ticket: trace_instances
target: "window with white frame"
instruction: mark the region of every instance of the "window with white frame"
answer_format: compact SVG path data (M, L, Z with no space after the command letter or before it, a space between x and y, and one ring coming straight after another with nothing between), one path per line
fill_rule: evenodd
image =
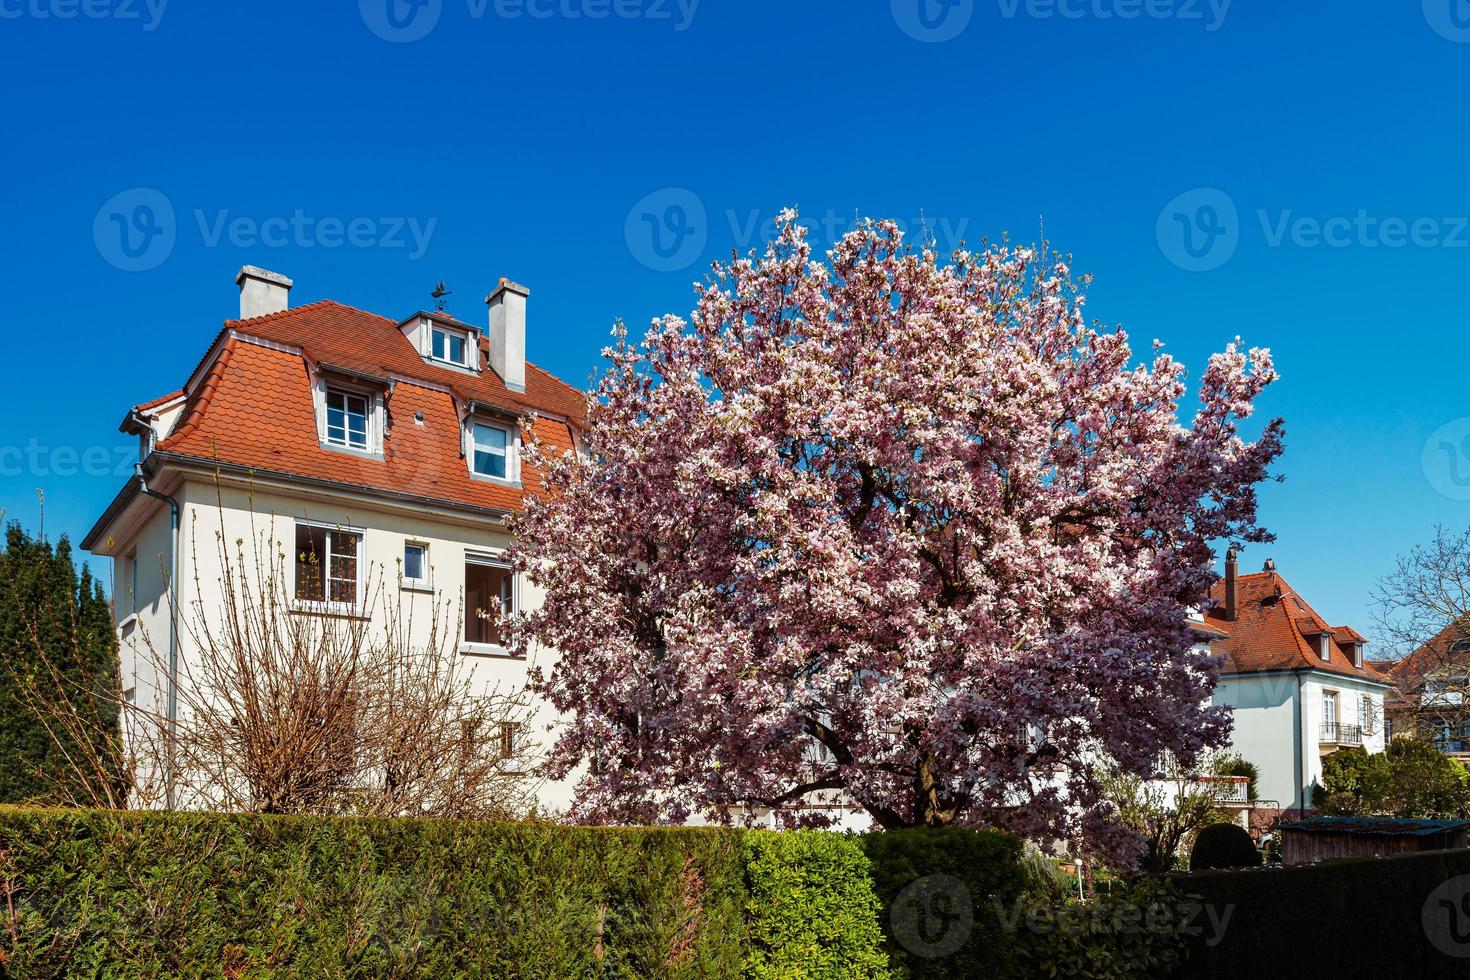
M516 597L513 571L508 565L491 559L467 555L465 569L464 640L467 645L504 648L506 641L504 618L515 614Z
M477 475L506 480L513 480L512 455L514 441L510 429L504 426L474 421L471 427L471 444L470 463L472 471Z
M124 558L124 578L126 593L120 606L121 611L125 617L136 614L138 610L138 557L136 551L132 551Z
M1328 725L1335 725L1338 721L1338 702L1337 691L1324 691L1322 698L1322 721Z
M1359 726L1364 734L1371 734L1374 729L1374 706L1372 698L1368 695L1362 695L1359 702Z
M326 441L333 445L366 451L370 448L368 427L371 407L371 401L367 396L329 387L326 393Z
M298 523L296 530L295 597L301 602L355 605L359 597L359 556L362 536L359 532L318 525Z
M405 543L402 571L404 587L427 587L429 577L428 554L428 544L410 541Z
M1331 644L1332 642L1330 634L1319 634L1319 648L1320 658L1325 662L1330 660Z
M433 359L462 366L470 366L469 355L471 346L467 335L462 332L446 328L436 324L431 329L431 355Z

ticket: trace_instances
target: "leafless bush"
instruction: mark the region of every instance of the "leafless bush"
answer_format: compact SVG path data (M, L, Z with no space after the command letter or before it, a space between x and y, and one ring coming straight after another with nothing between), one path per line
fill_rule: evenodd
M171 665L167 640L152 636L140 620L139 664L157 683L134 699L114 693L126 723L117 758L69 758L78 771L106 769L124 774L121 793L74 801L82 805L187 808L253 812L497 818L525 815L535 804L536 747L526 734L531 709L522 692L478 691L455 641L459 602L436 593L421 598L416 609L388 568L354 569L359 591L353 603L302 603L296 595L303 575L334 573L278 536L273 519L258 525L252 514L250 537L227 541L219 531L213 533L217 566L203 565L195 528L189 529L194 598L178 614L179 654ZM28 692L32 708L52 727L85 727L89 720L57 697L53 681L40 678ZM205 566L217 569L218 581L203 580Z

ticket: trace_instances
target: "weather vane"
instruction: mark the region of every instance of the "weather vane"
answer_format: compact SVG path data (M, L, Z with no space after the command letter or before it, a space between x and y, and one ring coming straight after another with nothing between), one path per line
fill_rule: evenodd
M446 288L445 281L440 280L435 289L431 292L431 296L436 302L436 310L442 313L445 309L445 297L453 293Z

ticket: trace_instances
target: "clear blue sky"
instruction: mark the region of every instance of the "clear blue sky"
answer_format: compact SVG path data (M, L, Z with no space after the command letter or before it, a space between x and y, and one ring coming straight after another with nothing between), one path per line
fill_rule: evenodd
M238 300L232 276L246 262L294 277L293 305L327 297L395 316L418 310L441 277L452 287L451 311L479 322L487 289L502 275L531 286L529 357L574 383L585 383L615 316L639 328L656 312L686 312L701 264L759 238L758 226L790 203L814 219L925 214L942 241L1045 234L1095 277L1091 313L1126 326L1141 347L1157 336L1194 368L1235 335L1274 349L1283 378L1264 407L1288 420L1287 481L1264 492L1263 518L1281 540L1245 552L1248 570L1268 556L1331 619L1367 628L1371 585L1436 522L1470 525L1470 393L1463 378L1470 349L1470 197L1464 176L1470 132L1470 20L1461 1L990 0L822 3L644 0L402 0L312 4L267 0L240 5L125 0L0 0L0 75L7 93L2 275L9 407L0 435L0 507L34 528L37 486L47 490L47 534L84 533L124 479L98 460L128 446L114 428L129 404L177 388Z

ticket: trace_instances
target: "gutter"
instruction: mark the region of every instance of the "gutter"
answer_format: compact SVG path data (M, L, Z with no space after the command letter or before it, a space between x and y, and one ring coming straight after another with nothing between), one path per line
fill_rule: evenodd
M176 498L152 489L148 486L141 462L136 465L136 477L140 493L167 503L170 509L170 549L168 579L170 613L166 707L168 735L165 782L166 788L166 805L169 810L175 809L175 776L174 740L177 730L178 613L178 580L180 529L180 506Z
M150 470L164 464L203 467L211 472L224 473L252 478L274 479L300 486L344 492L404 503L442 508L447 510L496 519L504 519L512 512L504 508L486 507L439 498L388 490L370 486L280 471L270 470L161 451L149 455Z

